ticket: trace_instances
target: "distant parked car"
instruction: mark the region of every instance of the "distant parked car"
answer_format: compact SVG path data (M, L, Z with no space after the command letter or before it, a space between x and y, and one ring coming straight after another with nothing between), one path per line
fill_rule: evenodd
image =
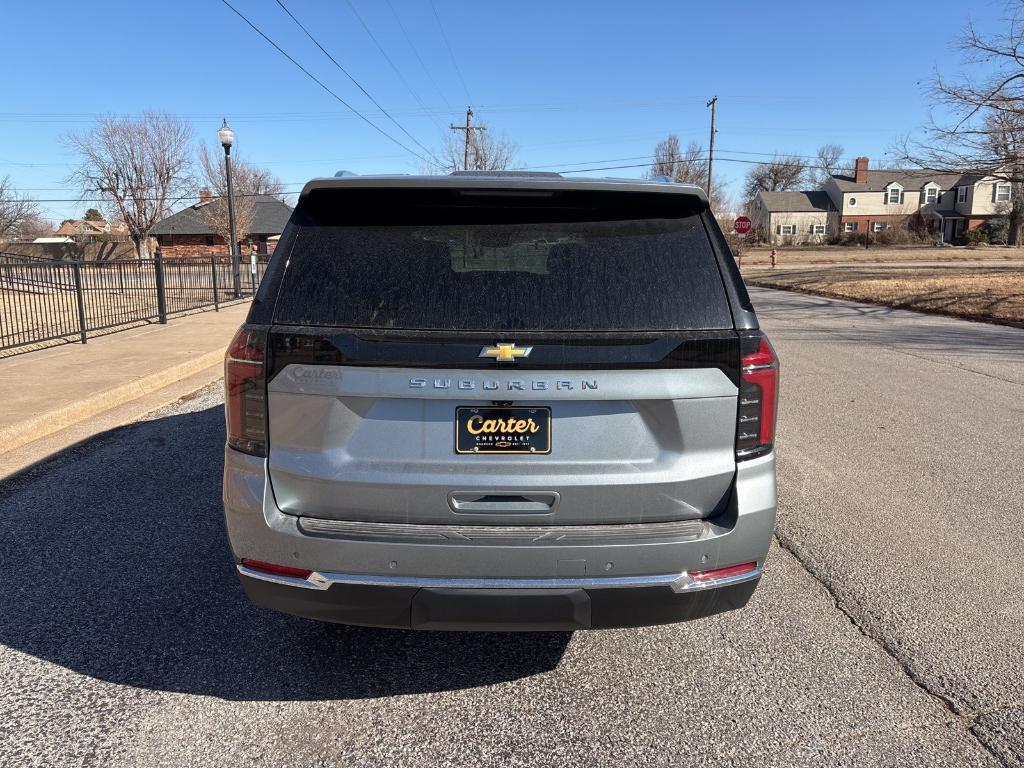
M300 616L351 624L428 629L567 629L633 626L698 618L745 605L761 577L776 514L775 425L779 367L701 188L680 184L563 178L556 174L457 174L441 177L344 177L307 183L226 361L227 444L223 487L227 527L241 581L254 603Z

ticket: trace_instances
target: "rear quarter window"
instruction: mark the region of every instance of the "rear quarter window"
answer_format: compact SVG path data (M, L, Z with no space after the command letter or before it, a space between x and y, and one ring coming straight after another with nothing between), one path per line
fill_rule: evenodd
M348 189L316 191L301 201L294 241L276 304L274 321L281 324L356 328L461 331L615 331L731 329L732 319L719 268L700 215L705 203L687 195L642 193L421 190Z

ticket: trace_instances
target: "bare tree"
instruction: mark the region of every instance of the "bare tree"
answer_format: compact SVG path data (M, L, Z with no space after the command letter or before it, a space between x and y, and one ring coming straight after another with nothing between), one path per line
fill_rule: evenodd
M233 155L231 164L235 214L235 230L239 242L244 241L251 232L256 208L257 196L270 196L283 199L284 187L281 181L267 169L255 166ZM208 227L223 238L225 243L230 242L230 221L227 199L226 168L218 146L211 151L204 143L200 149L200 175L203 186L210 194L209 200L199 202L202 216Z
M998 32L990 36L980 33L971 21L957 42L965 68L949 80L935 71L928 92L936 104L944 109L940 119L930 116L921 139L904 138L897 144L897 153L902 161L926 168L951 173L978 174L1011 183L1011 200L1004 208L1009 222L1008 243L1020 244L1024 224L1024 0L1010 0L1005 5L1005 16Z
M690 142L685 151L681 151L679 140L676 135L671 134L655 146L654 160L649 171L649 176L665 176L677 182L694 184L704 187L707 182L707 159L701 146L695 142Z
M510 140L504 132L498 134L483 124L478 124L469 134L469 170L506 170L512 168L515 163L518 150L518 145ZM450 172L463 169L464 149L462 131L457 136L453 133L446 134L439 156L444 164L444 169Z
M283 182L270 171L267 169L253 166L249 166L251 173L251 190L253 194L273 196L285 202L286 194Z
M30 218L37 215L35 203L27 197L18 193L11 184L9 177L4 177L0 182L0 239L22 236L19 230Z
M816 152L816 167L808 169L808 177L815 187L821 187L839 170L839 166L844 150L843 146L833 143L827 143L819 147Z
M31 213L18 224L14 231L16 237L22 240L34 240L35 238L52 236L55 229L53 222L36 213Z
M65 140L79 158L79 165L68 180L82 188L83 195L98 194L103 200L109 219L124 221L139 258L149 258L149 232L190 186L190 149L192 133L188 123L170 114L161 112L145 112L139 118L125 119L109 116L100 117L91 129L83 133L69 133Z
M806 183L807 165L799 156L791 155L776 155L771 161L756 164L747 172L744 185L744 199L748 201L753 200L760 191L785 191L798 190Z
M671 134L655 146L654 158L647 176L665 176L677 182L694 184L707 190L709 163L704 149L697 142L690 142L684 151L681 151L678 136ZM712 210L717 211L722 208L727 196L725 186L722 182L718 182L710 192L709 197Z
M200 150L200 174L204 187L199 193L200 199L198 206L205 224L226 243L231 244L230 216L229 212L226 167L221 153L215 148L211 151L204 143ZM253 197L251 168L236 156L232 161L232 175L234 202L235 232L238 242L244 241L250 233L255 211L255 201Z

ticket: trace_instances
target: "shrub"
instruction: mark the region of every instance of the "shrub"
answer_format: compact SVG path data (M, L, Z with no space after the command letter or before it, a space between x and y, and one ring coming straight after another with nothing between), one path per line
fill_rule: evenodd
M741 258L749 245L748 239L739 237L735 232L730 231L725 233L725 238L734 257Z
M1008 243L1009 227L1009 221L1007 217L997 217L987 220L981 229L988 234L988 243L1004 245Z
M907 242L907 233L899 228L891 226L879 232L874 234L874 241L880 245L889 245Z
M989 244L989 234L985 229L981 228L966 230L963 234L963 238L964 244L970 246L985 245Z

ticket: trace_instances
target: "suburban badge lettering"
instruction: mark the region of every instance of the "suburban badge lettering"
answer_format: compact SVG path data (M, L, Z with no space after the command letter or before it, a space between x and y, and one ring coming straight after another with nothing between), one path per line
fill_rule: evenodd
M599 387L597 379L586 379L578 381L566 380L532 380L514 379L503 382L493 379L485 379L478 381L470 379L436 379L430 380L420 377L411 377L408 386L412 389L429 389L446 390L456 388L461 391L474 391L478 388L485 391L524 391L528 390L541 391L559 390L560 391L597 390Z

